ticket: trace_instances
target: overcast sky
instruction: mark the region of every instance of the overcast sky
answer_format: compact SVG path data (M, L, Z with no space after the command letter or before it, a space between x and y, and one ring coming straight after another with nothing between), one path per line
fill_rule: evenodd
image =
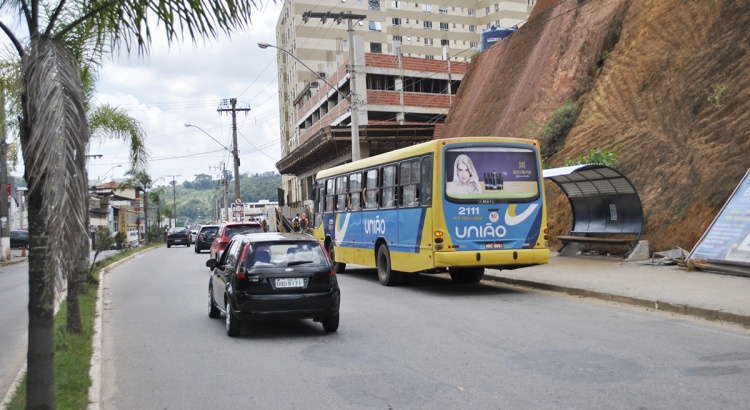
M222 100L237 98L237 108L250 108L249 113L237 112L240 173L259 173L276 170L275 163L280 159L278 90L277 83L276 49L258 49L257 42L275 43L275 27L282 3L264 2L262 11L253 13L252 24L245 32L234 33L229 40L225 35L206 43L199 41L196 45L188 40L168 47L159 29L155 30L152 50L149 57L143 58L136 54L105 60L97 87L96 102L119 106L143 124L147 134L146 142L150 158L148 172L154 181L164 176L155 186L164 185L176 175L176 181L193 180L196 174L208 174L218 180L222 161L229 172L233 170L232 156L223 146L232 148L232 114L216 112ZM128 169L128 145L123 142L107 140L100 142L92 140L89 154L103 157L89 159L89 176L91 180L121 178ZM215 141L198 129L184 127L186 123L196 125L220 142Z

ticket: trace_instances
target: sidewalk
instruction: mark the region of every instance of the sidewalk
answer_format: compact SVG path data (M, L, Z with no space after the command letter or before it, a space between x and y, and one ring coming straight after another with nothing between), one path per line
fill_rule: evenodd
M750 327L750 278L716 273L691 271L675 265L667 266L652 265L642 262L626 262L618 258L590 256L559 256L553 253L549 264L512 270L486 270L484 279L498 282L595 298L646 307L664 311L695 316L710 320L718 320Z

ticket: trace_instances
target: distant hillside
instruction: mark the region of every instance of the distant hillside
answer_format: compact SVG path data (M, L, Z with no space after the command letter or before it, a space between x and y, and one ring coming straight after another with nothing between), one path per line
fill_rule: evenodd
M540 138L540 128L567 99L573 99L582 109L560 150L546 160L553 167L594 149L619 151L615 167L628 176L638 189L645 211L644 239L649 240L653 252L677 247L692 248L750 166L750 9L748 0L611 0L565 1L539 0L528 22L509 38L503 40L473 59L446 122L442 136L487 135ZM567 201L555 184L547 183L550 228L553 235L568 233L571 219Z

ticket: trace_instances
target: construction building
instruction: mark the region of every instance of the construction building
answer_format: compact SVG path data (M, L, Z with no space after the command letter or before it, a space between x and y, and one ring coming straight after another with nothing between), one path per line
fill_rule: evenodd
M276 165L282 175L283 201L288 205L297 206L311 197L313 177L319 170L350 161L352 157L352 111L356 116L361 157L439 137L440 129L472 56L479 52L480 32L491 27L507 27L523 24L536 0L480 1L434 1L430 3L369 0L294 0L285 2L276 27L280 119L281 159ZM357 92L350 96L353 87Z

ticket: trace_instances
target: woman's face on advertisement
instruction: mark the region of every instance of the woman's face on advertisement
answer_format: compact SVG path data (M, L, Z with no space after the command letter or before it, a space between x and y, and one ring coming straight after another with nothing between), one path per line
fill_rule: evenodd
M457 167L457 171L458 177L462 184L466 184L471 176L468 165L464 163L459 163Z

